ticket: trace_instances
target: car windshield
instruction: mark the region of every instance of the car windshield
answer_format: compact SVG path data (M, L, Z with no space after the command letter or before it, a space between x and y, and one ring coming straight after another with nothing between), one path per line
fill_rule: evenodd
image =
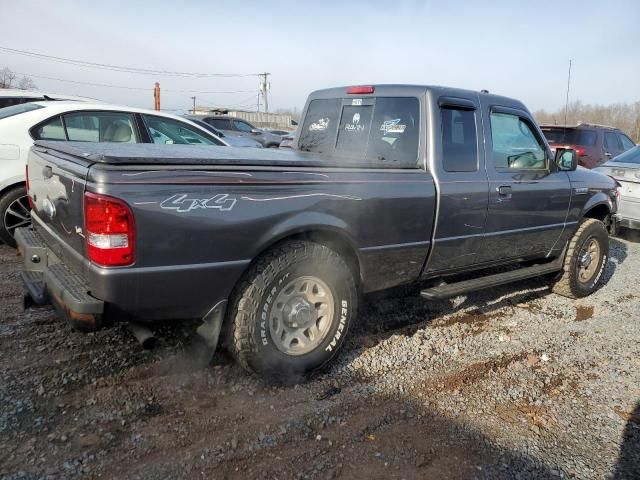
M629 163L640 164L640 146L637 146L615 157L611 162L622 163Z
M596 145L597 135L594 130L589 130L572 128L552 127L554 128L543 127L542 130L549 143L556 144L564 144L590 146Z
M44 108L43 106L32 103L23 103L25 104L16 105L0 109L0 119L2 119L21 114L27 112L39 109Z

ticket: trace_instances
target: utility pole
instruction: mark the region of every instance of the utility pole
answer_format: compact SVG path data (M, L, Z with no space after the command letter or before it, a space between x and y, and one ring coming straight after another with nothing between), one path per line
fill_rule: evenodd
M160 86L159 82L155 82L154 93L154 110L159 111L160 111Z
M268 82L268 76L271 74L266 72L258 75L261 77L260 88L260 92L263 94L265 111L267 114L269 110L268 105L268 92L270 89L270 82Z
M570 59L569 64L568 74L567 89L566 93L565 110L564 121L564 125L567 125L568 103L569 99L570 85L571 73L572 59Z
M192 114L195 115L196 113L196 98L197 97L193 96L191 98L193 101L193 107Z

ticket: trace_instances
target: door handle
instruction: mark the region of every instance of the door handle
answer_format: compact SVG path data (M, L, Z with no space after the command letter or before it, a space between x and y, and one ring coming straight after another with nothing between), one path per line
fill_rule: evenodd
M44 168L43 166L42 174L45 179L48 179L52 177L52 167L48 165L47 164Z
M612 153L608 152L605 152L605 156L608 158L611 158L613 156Z
M498 194L498 201L502 201L506 200L511 199L512 195L512 187L507 185L503 185L498 187L497 186L496 190Z

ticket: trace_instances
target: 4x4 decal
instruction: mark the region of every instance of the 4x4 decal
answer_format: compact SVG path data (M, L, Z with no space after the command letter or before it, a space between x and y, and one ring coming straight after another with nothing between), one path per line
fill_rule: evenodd
M229 194L218 194L209 198L193 198L186 194L176 194L160 202L160 208L164 209L175 210L180 213L185 213L197 209L217 209L221 211L230 211L235 206L237 199L229 196Z

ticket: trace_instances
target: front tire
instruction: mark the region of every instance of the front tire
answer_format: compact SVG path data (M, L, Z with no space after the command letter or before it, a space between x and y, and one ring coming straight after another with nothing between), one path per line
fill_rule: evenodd
M14 236L16 228L28 226L31 224L30 209L26 189L24 186L18 186L7 191L0 199L0 240L6 244L15 248L16 244Z
M259 258L251 268L238 288L232 301L230 312L230 347L238 362L246 369L274 382L289 383L302 380L306 374L318 369L335 357L343 343L350 324L356 314L357 292L353 273L342 257L327 246L307 241L291 241L276 247Z
M581 224L571 239L566 253L563 270L560 277L553 286L553 291L568 298L577 299L591 294L597 289L607 262L609 250L609 237L606 227L601 221L593 219L585 219Z

